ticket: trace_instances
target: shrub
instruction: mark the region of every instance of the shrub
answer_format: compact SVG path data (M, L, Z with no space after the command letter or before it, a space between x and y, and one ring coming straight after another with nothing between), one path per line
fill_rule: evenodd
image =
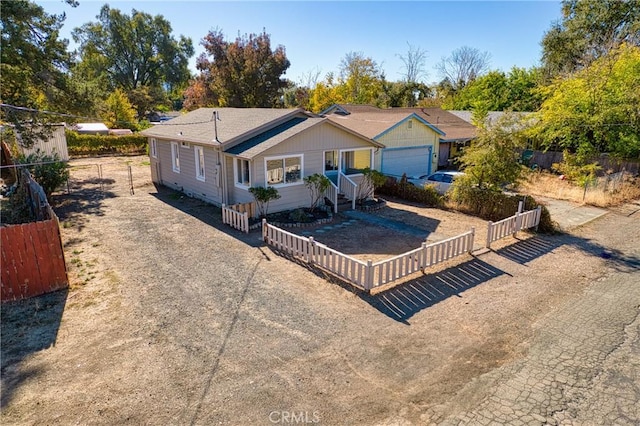
M374 194L375 190L379 188L386 183L387 177L378 171L368 168L362 170L363 177L360 183L357 188L356 199L357 203L361 204L368 198Z
M311 175L304 178L304 183L310 193L311 201L310 211L314 211L318 207L319 203L323 196L325 191L330 187L331 181L325 176L317 173L312 175Z
M537 208L539 204L535 199L529 196L517 195L509 195L500 191L484 189L454 184L450 199L456 210L479 217L486 220L494 221L498 221L514 215L517 210L519 202L524 200L524 210L529 210ZM549 233L554 233L557 229L556 225L551 219L548 209L542 205L540 223L538 227L538 232Z
M406 175L404 175L400 181L391 177L387 177L385 182L378 190L378 194L387 195L409 201L420 203L430 207L435 207L443 205L443 196L437 193L434 187L430 185L428 185L422 188L412 185L406 181Z
M267 187L253 187L249 188L249 191L253 196L256 202L259 212L261 218L265 218L268 213L268 208L270 201L275 200L281 198L276 188L269 186Z
M110 135L81 135L73 131L67 131L66 135L69 154L73 156L86 156L106 154L145 154L147 151L147 137L138 134L118 136Z
M35 180L43 189L47 197L48 197L69 178L68 166L65 162L61 161L59 156L55 153L50 156L38 150L38 151L27 156L19 156L16 161L21 164L34 164L27 167Z

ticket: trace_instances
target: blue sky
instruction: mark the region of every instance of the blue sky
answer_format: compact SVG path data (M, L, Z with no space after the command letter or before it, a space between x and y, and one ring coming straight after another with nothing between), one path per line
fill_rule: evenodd
M314 70L321 70L321 79L330 71L337 71L341 58L351 51L360 52L376 61L384 71L388 80L400 80L402 75L402 63L398 56L406 54L409 44L427 51L427 83L440 80L434 65L457 48L466 45L491 53L491 68L507 71L513 66L528 67L538 64L540 59L540 41L553 22L561 18L560 3L553 1L439 1L387 2L375 1L343 2L327 1L323 2L273 1L256 2L170 1L155 0L151 1L109 1L110 6L130 14L132 9L162 15L171 22L174 35L182 34L192 38L197 56L203 51L200 41L211 29L219 28L231 40L239 34L258 33L265 29L271 36L272 47L284 45L291 65L285 77L299 83L302 76ZM70 30L94 19L105 1L81 0L78 8L72 8L60 0L38 0L48 13L66 13L67 18L61 35L71 41ZM195 55L191 62L191 67L195 73Z

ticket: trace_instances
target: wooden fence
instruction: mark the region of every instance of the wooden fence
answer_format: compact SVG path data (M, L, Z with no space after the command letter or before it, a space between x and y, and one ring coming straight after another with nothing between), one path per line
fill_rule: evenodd
M1 247L0 251L2 267L1 280L1 302L24 299L68 287L68 280L62 242L60 234L58 218L44 198L44 202L40 199L32 200L32 205L36 206L41 219L35 222L4 226L0 227L0 237ZM29 193L41 194L42 190L35 189L34 185L38 186L29 175L27 184L29 188Z
M269 224L263 219L263 238L265 242L278 250L300 259L307 263L315 265L367 291L375 287L391 283L429 267L472 251L475 233L473 229L467 233L428 245L424 243L421 247L400 255L379 262L363 261L356 259L315 241L312 237L302 237Z
M540 206L533 210L522 212L522 200L519 204L518 212L513 216L507 218L497 222L489 222L487 232L486 247L490 248L491 243L510 235L515 235L518 231L535 227L537 227L540 221L541 215L541 208Z
M223 223L248 234L249 231L249 218L255 217L256 205L252 201L251 203L244 203L227 206L222 203L222 215Z
M475 231L473 228L467 232L454 237L430 244L423 243L422 247L413 250L386 260L380 261L372 264L372 278L368 288L384 285L400 279L412 274L466 253L470 253L473 249Z

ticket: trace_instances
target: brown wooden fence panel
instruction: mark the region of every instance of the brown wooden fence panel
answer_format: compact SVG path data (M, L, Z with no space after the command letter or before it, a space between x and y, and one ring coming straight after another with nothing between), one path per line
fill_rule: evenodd
M61 239L57 220L55 216L50 220L0 227L1 255L2 264L1 301L18 300L39 295L67 287L68 281Z

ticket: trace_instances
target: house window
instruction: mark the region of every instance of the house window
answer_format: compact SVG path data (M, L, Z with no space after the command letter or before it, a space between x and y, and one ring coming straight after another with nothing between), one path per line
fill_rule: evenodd
M248 160L238 158L235 161L234 166L236 179L235 182L237 186L245 187L249 187L251 179L250 178L250 169Z
M150 153L151 157L156 158L157 158L157 143L155 138L154 138L150 140Z
M286 156L288 157L274 158L269 158L265 159L266 169L266 177L267 185L282 185L297 184L302 182L302 170L303 156Z
M412 129L413 120L412 122L412 120L408 120L408 129Z
M174 172L179 173L180 173L180 156L179 147L177 142L171 142L172 162L172 168Z
M190 144L187 142L182 141L181 143L181 147L186 148L190 148Z
M324 155L325 157L325 171L334 171L338 170L339 166L338 161L339 163L339 155L338 151L325 151Z
M204 150L202 146L194 146L195 159L196 171L196 178L201 181L205 181L205 165Z

